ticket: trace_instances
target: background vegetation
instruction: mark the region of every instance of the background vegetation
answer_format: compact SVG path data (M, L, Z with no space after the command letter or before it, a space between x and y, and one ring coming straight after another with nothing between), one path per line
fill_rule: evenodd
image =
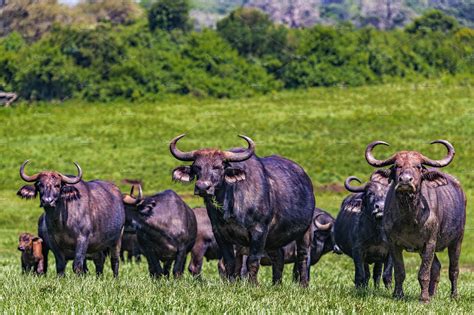
M463 27L453 18L438 11L430 11L402 29L383 31L370 27L357 28L348 22L330 26L319 25L301 29L291 29L275 23L262 11L245 7L236 9L218 23L216 29L193 30L189 12L191 6L187 0L158 0L139 6L131 1L85 1L70 9L52 0L13 0L0 9L2 23L0 43L0 90L17 92L24 101L79 99L103 102L118 100L157 100L168 94L191 95L200 97L231 98L246 97L286 89L326 86L356 86L403 81L417 82L421 80L453 76L461 80L471 77L474 70L474 32L471 28Z
M472 166L474 155L474 114L472 85L461 85L456 81L429 81L422 84L390 84L356 88L334 87L285 92L241 100L201 100L189 97L169 97L161 101L133 104L122 102L94 106L87 102L69 101L62 106L43 103L33 106L24 105L0 110L0 302L0 309L5 313L64 312L122 313L139 312L183 312L230 313L247 312L285 313L320 312L409 313L471 313L474 300L474 233L473 224L474 172ZM452 142L457 152L455 160L445 171L458 177L467 193L468 211L459 282L460 297L458 301L450 301L446 251L440 254L443 267L439 293L429 306L418 303L419 286L416 275L420 261L417 254L406 254L407 279L405 284L407 297L404 301L392 301L390 289L358 291L353 290L353 267L350 258L329 254L313 269L310 287L306 291L291 282L291 268L287 265L283 286L272 287L270 268L262 268L260 275L261 287L255 288L245 283L225 284L218 278L215 261L205 264L203 281L194 281L188 274L180 281L167 280L153 281L148 278L146 265L122 265L120 278L113 281L108 261L105 276L98 280L94 276L78 277L72 275L70 263L64 280L54 276L54 259L50 256L50 266L53 271L45 278L20 275L19 253L16 249L18 233L25 231L36 232L36 221L42 211L38 200L24 201L14 195L23 184L17 170L24 159L32 159L26 172L31 173L46 169L53 169L67 173L76 171L71 161L80 162L86 180L98 178L114 181L126 192L129 188L119 183L124 178L139 178L144 180L146 194L171 188L179 192L191 206L200 206L202 202L200 198L192 196L193 187L171 182L171 170L182 163L172 158L168 150L168 140L184 132L188 133L179 146L184 150L206 147L228 148L243 145L237 134L245 134L257 141L257 155L281 154L301 164L312 178L316 191L317 205L335 215L346 193L342 187L343 180L351 174L366 180L373 169L364 161L363 152L369 142L378 139L388 141L392 146L376 149L375 155L383 159L399 149L415 149L433 158L441 158L445 153L443 146L429 145L432 140L442 138Z

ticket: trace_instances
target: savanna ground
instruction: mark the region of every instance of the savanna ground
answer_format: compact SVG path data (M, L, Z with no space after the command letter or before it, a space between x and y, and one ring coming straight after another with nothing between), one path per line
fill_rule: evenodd
M128 313L132 312L277 313L327 312L400 313L472 313L474 300L474 211L471 201L474 197L474 92L470 84L430 82L424 84L385 85L376 87L316 89L281 93L243 100L196 100L189 98L171 98L158 103L94 105L76 102L27 106L0 110L0 310L5 313L56 313L73 312ZM262 156L277 153L298 162L307 170L315 185L317 205L336 215L345 193L341 184L348 175L355 175L366 180L373 169L365 162L363 154L367 143L378 139L388 141L392 146L376 148L375 155L381 159L400 149L416 149L433 158L444 157L445 149L438 145L429 146L429 142L436 139L447 139L453 143L457 152L455 160L446 170L460 179L468 195L468 216L461 260L458 301L449 299L449 282L447 274L447 253L440 254L443 267L439 293L429 305L421 305L418 301L419 287L416 275L420 261L418 255L406 254L407 279L405 283L406 297L403 301L392 301L390 290L370 288L362 292L353 289L353 266L350 258L327 254L311 272L312 279L309 289L302 289L291 282L290 267L286 266L283 286L271 286L271 268L263 267L259 273L260 287L254 287L244 282L228 284L218 278L215 262L205 263L202 280L194 280L188 273L180 280L152 280L148 277L146 263L121 265L120 279L113 280L108 261L105 275L101 279L91 275L80 277L73 275L69 263L66 278L55 278L54 259L50 253L50 273L45 277L22 276L20 272L19 253L16 249L18 233L25 231L36 231L37 218L41 212L38 200L24 201L14 195L23 184L18 175L19 165L27 158L33 160L27 168L28 174L49 168L68 173L76 171L71 161L80 162L86 180L98 178L115 181L126 192L129 188L119 183L122 178L143 178L146 194L170 188L178 190L192 206L201 205L201 199L192 196L193 187L171 182L170 170L182 163L173 159L168 151L168 140L181 133L189 134L180 143L181 150L216 146L222 148L244 145L236 134L246 134L257 142L257 154Z

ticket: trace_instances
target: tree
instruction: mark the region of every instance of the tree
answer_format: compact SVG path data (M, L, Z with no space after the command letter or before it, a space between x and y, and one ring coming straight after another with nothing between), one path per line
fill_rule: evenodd
M190 8L189 4L187 0L159 0L152 4L148 12L148 18L150 30L153 31L156 29L161 29L166 31L170 31L174 29L178 29L187 30L190 28L189 13Z
M447 15L440 11L436 10L433 10L426 13L422 16L414 20L405 30L409 33L417 34L421 33L424 34L433 32L452 33L456 32L459 28L459 25L455 18Z
M230 15L217 23L217 29L220 35L225 39L242 55L259 57L270 54L280 54L285 49L287 41L287 31L285 27L274 25L268 16L259 10L251 8L240 8L230 13Z
M125 24L129 24L135 21L142 13L140 6L131 0L123 0L119 1L115 0L83 0L80 4L77 5L77 13L76 18L80 25L81 21L83 24L92 22L94 24L101 22L109 22L114 25ZM88 18L92 18L92 21L87 21ZM87 19L82 22L81 19Z
M10 0L0 10L0 36L5 36L12 32L18 32L26 39L31 42L41 38L43 34L49 31L55 23L61 23L66 24L70 22L68 7L58 4L57 0Z

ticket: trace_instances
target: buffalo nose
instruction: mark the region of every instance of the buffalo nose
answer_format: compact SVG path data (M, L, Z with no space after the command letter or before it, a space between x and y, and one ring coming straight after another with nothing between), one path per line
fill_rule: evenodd
M24 249L23 247L19 246L18 245L18 250L21 251L25 250Z
M407 174L401 174L399 178L399 182L406 183L411 183L413 181L413 177L411 175Z
M198 190L202 191L206 191L211 187L211 183L208 181L197 181L196 184L196 188L197 186Z
M378 210L382 209L383 208L383 204L381 203L376 203L375 205L375 209Z

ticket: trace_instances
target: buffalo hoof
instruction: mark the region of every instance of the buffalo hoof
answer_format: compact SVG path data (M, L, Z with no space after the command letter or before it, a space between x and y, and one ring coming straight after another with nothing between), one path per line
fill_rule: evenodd
M429 295L428 297L424 296L420 296L419 301L421 302L419 303L428 304L430 301Z
M393 298L397 300L400 300L404 298L404 294L403 291L395 291L393 294Z
M452 293L451 295L451 299L457 300L458 298L459 297L457 291L456 293Z

